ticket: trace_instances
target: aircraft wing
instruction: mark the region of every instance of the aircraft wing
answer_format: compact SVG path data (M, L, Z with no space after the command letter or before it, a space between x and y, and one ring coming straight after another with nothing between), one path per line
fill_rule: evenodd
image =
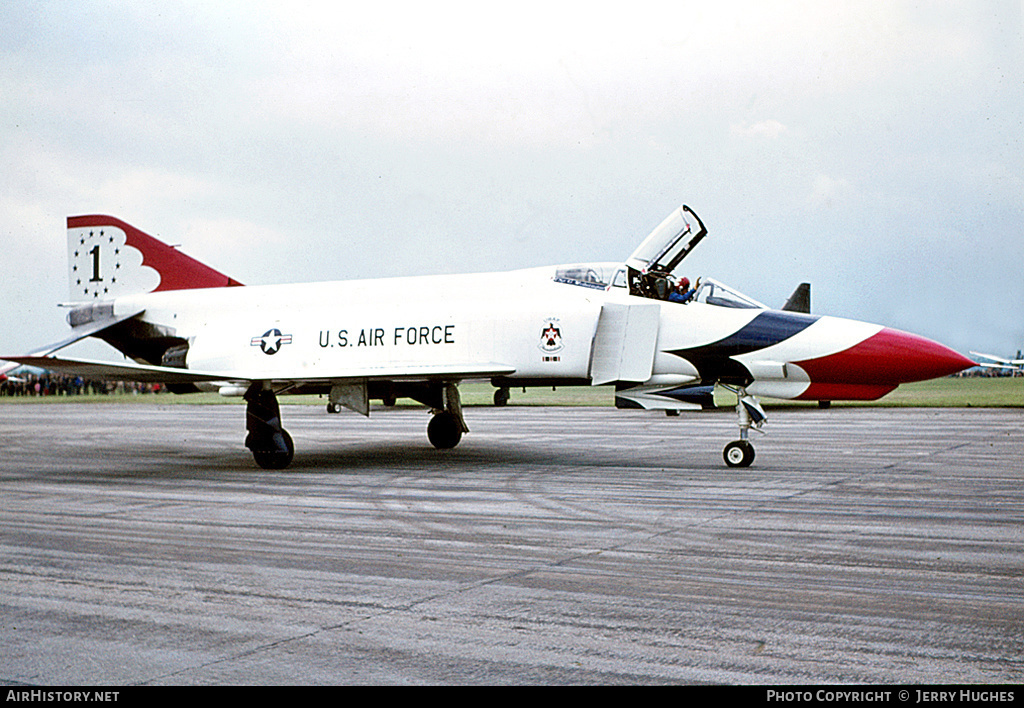
M384 367L367 367L343 369L333 374L323 374L313 377L299 373L292 376L281 376L276 374L272 376L250 378L249 380L264 378L276 381L295 381L313 383L323 383L350 380L378 380L416 382L436 380L453 381L490 378L515 374L515 367L500 363L489 362L487 363L466 363L392 366Z
M119 364L94 360L38 356L15 356L6 360L64 374L81 376L98 380L172 384L223 382L248 382L262 380L307 383L322 383L352 380L426 381L433 380L453 381L511 375L515 371L514 367L499 363L466 363L349 368L333 373L320 372L315 378L299 371L215 372L128 363Z

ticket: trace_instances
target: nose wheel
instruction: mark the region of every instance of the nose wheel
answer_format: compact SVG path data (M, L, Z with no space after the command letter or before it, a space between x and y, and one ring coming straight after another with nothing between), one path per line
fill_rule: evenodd
M729 443L724 449L723 456L725 463L730 467L747 467L751 465L755 457L755 451L753 445L747 440L741 439Z
M758 430L767 420L766 414L755 397L747 394L744 388L730 389L737 394L737 403L736 407L740 432L740 439L731 442L723 449L723 457L727 466L735 468L740 467L749 467L755 459L755 449L748 439L751 428Z

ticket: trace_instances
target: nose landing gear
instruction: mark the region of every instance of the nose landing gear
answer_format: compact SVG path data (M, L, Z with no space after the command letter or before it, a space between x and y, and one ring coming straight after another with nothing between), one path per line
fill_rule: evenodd
M723 457L728 467L750 467L755 457L754 447L748 438L750 429L758 430L767 420L766 414L755 397L747 394L743 387L735 389L729 388L737 394L737 403L736 407L740 432L740 439L731 442L724 448Z

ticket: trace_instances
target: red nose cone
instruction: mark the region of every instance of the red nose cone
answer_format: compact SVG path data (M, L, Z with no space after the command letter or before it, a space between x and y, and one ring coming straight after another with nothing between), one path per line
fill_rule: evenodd
M955 351L935 341L913 334L887 328L860 345L879 358L880 373L894 383L903 383L926 380L946 376L974 366L974 362Z
M972 361L943 345L920 336L884 327L879 333L844 351L822 358L798 363L808 372L812 382L829 381L860 385L895 385L947 376L975 365Z

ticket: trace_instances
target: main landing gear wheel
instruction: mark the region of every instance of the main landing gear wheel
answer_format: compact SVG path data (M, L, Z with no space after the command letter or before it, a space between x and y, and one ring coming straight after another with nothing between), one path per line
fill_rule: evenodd
M723 455L726 464L730 467L749 467L753 462L755 455L755 451L753 445L747 440L737 440L730 443L724 448Z
M430 442L436 449L451 449L458 445L462 436L462 425L455 415L447 411L443 411L434 415L428 424L427 435Z
M510 389L506 387L500 387L495 390L493 397L493 404L498 407L504 406L510 401Z
M279 407L274 391L258 381L251 384L244 397L247 403L246 416L247 435L245 444L251 451L258 466L264 469L281 470L289 466L294 456L294 444L290 435L282 428Z
M274 449L252 449L254 460L259 467L270 470L279 470L287 468L293 460L294 454L294 444L291 437L287 431L283 430L273 436Z

